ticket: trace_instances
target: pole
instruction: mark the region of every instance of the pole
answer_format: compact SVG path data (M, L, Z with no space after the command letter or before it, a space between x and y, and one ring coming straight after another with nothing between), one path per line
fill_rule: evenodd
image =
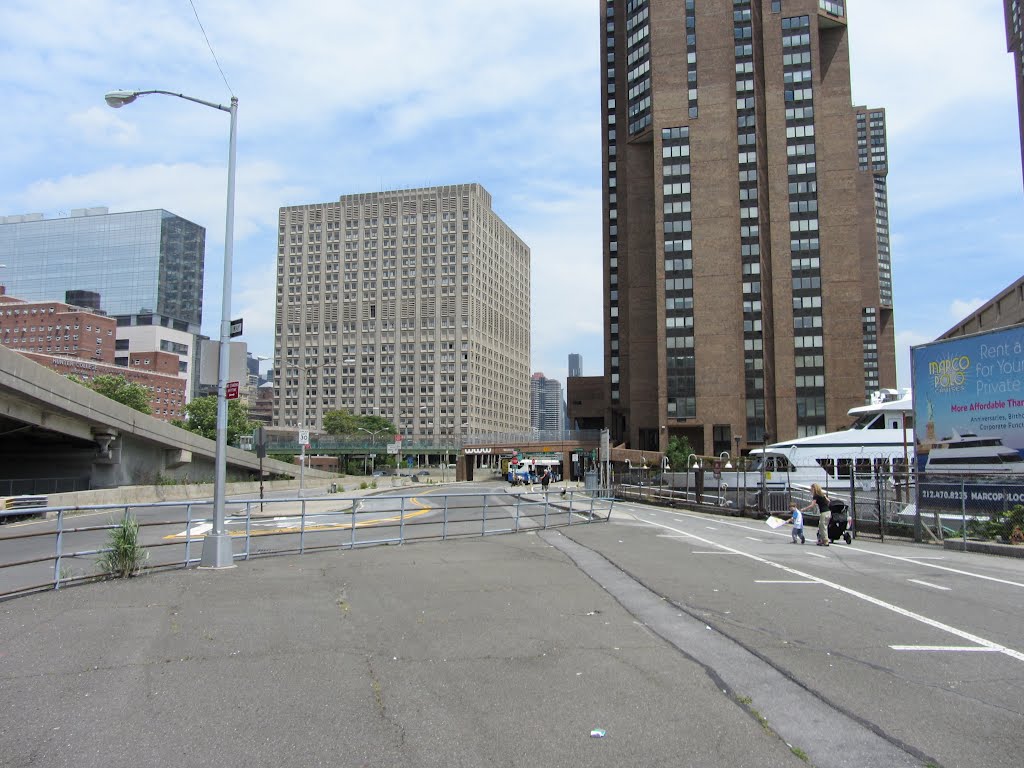
M304 481L304 470L306 461L305 446L305 441L300 438L301 444L300 463L300 476L299 497L303 497ZM300 423L300 435L304 428Z
M230 124L226 214L218 374L214 501L212 530L204 540L200 566L210 568L226 568L234 566L230 537L225 530L225 498L228 406L226 396L226 385L229 374L231 298L235 188L237 119L238 99L232 95L229 112Z

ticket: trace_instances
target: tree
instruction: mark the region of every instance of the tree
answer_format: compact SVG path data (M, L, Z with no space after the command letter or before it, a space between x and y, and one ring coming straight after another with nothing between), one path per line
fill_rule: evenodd
M122 375L114 375L104 374L87 381L76 376L67 377L106 397L145 414L152 414L149 392L146 387L130 382Z
M666 452L669 464L673 471L683 472L687 471L689 456L694 454L687 437L672 436L669 440Z
M328 434L337 435L342 435L354 433L357 426L356 417L346 410L335 410L324 413L323 420L323 425L324 429Z
M361 429L374 433L379 433L382 439L387 439L386 435L395 435L395 426L388 420L379 416L355 415L346 410L337 410L324 413L323 426L326 432L333 435L340 435L355 436Z
M212 395L207 397L195 398L184 406L185 419L181 421L173 421L174 425L216 441L217 421L217 395ZM248 418L248 405L236 399L228 400L227 444L237 446L240 435L252 433L255 424Z

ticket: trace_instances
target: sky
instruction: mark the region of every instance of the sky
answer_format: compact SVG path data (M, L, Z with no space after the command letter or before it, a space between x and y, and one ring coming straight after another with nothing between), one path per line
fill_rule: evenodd
M0 91L5 109L0 125L0 215L38 212L54 218L76 208L107 206L112 212L162 208L201 224L208 230L203 331L218 338L221 303L229 120L224 112L155 94L115 111L102 98L114 89L162 89L226 105L233 93L239 100L236 201L231 316L243 319L250 353L272 356L278 208L329 201L354 193L477 181L492 194L494 210L532 249L531 369L565 382L568 353L582 354L584 375L603 374L601 215L600 17L598 0L519 0L514 4L467 0L393 0L381 5L350 0L146 0L49 0L45 3L5 0L0 5ZM1012 57L1007 53L1001 0L930 0L926 14L911 0L848 0L853 101L888 111L889 193L899 385L910 386L909 345L931 341L1023 274L1024 198Z

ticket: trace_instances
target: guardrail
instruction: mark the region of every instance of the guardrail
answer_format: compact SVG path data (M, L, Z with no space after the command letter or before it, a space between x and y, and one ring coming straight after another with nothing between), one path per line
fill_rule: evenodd
M527 529L544 529L607 521L614 501L601 495L575 489L563 495L557 491L514 494L503 492L477 492L450 494L348 496L331 495L308 498L228 500L227 531L233 540L233 559L239 561L270 554L303 554L307 552L512 533ZM201 501L35 508L53 519L31 524L48 530L0 529L0 599L106 578L112 575L98 568L99 560L110 551L109 534L129 518L138 522L139 542L145 560L139 571L191 567L200 564L202 539L212 527L212 501ZM81 525L86 515L109 514L109 522Z

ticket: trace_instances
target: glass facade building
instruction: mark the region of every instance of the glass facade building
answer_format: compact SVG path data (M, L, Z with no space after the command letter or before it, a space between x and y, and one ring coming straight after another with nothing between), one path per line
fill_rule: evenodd
M109 214L106 208L74 210L70 216L46 220L40 214L0 217L0 259L7 267L0 276L10 293L29 301L64 300L74 303L88 297L86 304L118 319L119 325L159 325L196 334L201 329L205 246L205 228L162 209Z

